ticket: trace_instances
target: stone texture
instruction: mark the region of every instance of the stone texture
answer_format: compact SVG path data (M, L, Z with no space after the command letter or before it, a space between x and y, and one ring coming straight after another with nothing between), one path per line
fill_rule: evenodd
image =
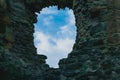
M0 80L120 80L120 1L118 0L0 0ZM68 57L60 60L59 64L59 68L55 69L54 68L50 68L46 63L46 61L47 57L43 55L37 55L36 50L33 43L33 38L34 28L33 24L37 22L37 16L34 12L38 12L42 9L50 6L58 6L58 9L63 9L67 7L73 10L75 15L76 22L77 32L76 40L72 51L68 56Z

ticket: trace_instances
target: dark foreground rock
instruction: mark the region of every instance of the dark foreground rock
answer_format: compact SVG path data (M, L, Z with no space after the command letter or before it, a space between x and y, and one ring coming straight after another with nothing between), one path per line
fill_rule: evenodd
M120 0L0 0L0 80L120 80ZM34 13L40 11L44 8L50 6L57 6L59 10L60 9L65 9L63 8L67 7L75 12L74 13L76 21L77 33L76 40L71 53L69 53L68 57L64 59L61 59L59 63L59 68L55 69L51 68L47 65L45 59L46 61L47 57L43 55L38 55L34 46L33 41L34 26L33 24L37 22L37 15Z

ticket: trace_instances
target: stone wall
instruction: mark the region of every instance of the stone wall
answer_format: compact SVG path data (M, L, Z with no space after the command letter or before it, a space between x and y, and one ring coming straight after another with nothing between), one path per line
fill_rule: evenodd
M116 0L83 0L77 1L79 0L73 0L73 9L75 16L76 20L77 32L76 42L74 46L73 50L68 56L68 58L64 59L62 59L59 63L62 74L66 79L65 80L108 80L119 80L120 74L117 70L119 70L119 64L120 60L119 59L120 47L119 40L120 42L119 31L119 27L120 27L119 23L120 23L119 19L120 15L119 16L120 5L120 1Z
M118 0L0 0L0 79L3 80L119 80L120 76L120 42L120 1ZM45 59L47 59L47 57L43 55L37 55L36 50L34 46L33 39L34 28L33 24L37 22L37 16L34 12L39 12L42 8L46 7L50 7L48 6L58 6L58 9L63 9L67 7L73 10L75 15L77 29L77 33L76 40L74 45L73 50L68 56L67 58L60 60L58 69L51 68L46 64Z

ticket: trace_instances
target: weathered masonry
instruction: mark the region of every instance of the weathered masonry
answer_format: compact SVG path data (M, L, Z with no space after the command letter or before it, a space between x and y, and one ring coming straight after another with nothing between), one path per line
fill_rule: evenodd
M120 80L120 0L0 0L0 79L3 80ZM75 15L77 30L76 42L75 43L72 51L68 56L67 58L60 60L59 64L59 68L57 69L50 68L49 65L46 64L45 59L47 59L47 57L43 55L37 55L36 50L33 43L33 38L34 28L33 23L36 23L37 19L36 20L37 16L34 12L38 12L42 9L51 6L58 6L58 9L63 9L67 7L73 10Z

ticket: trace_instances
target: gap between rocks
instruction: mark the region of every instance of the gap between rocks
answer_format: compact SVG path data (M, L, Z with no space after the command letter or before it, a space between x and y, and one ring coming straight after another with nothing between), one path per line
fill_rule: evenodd
M34 39L34 44L37 49L37 53L39 54L43 54L47 56L48 57L47 61L48 62L46 63L50 65L50 67L58 68L58 63L60 59L67 57L68 53L70 53L72 50L73 44L75 43L76 31L75 22L75 18L72 10L71 10L67 8L64 9L66 10L57 10L57 8L55 5L54 7L44 8L40 11L40 15L39 13L35 13L38 15L37 20L38 20L37 23L34 24L35 28Z

